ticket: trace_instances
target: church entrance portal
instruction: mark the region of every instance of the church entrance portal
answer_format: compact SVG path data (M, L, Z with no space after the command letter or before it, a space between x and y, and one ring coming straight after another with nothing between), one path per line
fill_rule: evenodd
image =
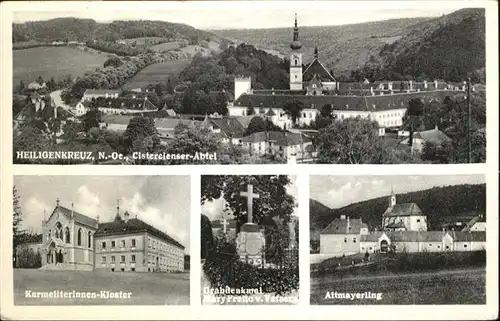
M384 253L388 252L388 242L386 240L382 240L380 244L380 251Z

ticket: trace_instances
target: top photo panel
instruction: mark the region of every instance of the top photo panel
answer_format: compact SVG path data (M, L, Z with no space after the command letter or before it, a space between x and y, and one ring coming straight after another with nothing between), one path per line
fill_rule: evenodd
M452 3L417 8L369 4L364 8L321 1L307 4L298 1L286 6L275 2L243 3L163 3L154 8L129 7L121 3L95 4L65 11L14 11L12 16L13 92L13 164L120 164L151 165L244 164L413 164L485 163L486 159L486 30L484 8L461 8Z

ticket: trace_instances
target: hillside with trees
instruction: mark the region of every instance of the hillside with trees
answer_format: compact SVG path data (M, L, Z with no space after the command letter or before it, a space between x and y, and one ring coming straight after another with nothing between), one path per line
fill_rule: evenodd
M462 9L447 15L419 24L409 33L393 43L385 45L378 55L371 56L363 69L364 76L372 80L413 78L418 80L429 79L442 79L459 82L464 80L469 74L474 82L485 83L485 9Z
M36 41L41 42L64 41L72 41L83 42L96 40L101 41L113 41L124 39L147 37L178 38L188 39L192 42L196 42L208 39L217 39L218 37L212 33L194 28L184 24L161 21L136 20L134 21L115 21L108 23L99 23L91 19L67 18L57 18L49 20L28 22L17 24L13 23L13 30L12 39L14 43L19 42Z
M439 230L446 217L452 217L472 213L486 213L486 184L471 185L465 184L452 186L436 187L429 189L401 194L397 194L397 203L407 203L414 202L419 206L427 217L428 230ZM362 218L363 222L368 224L370 230L380 229L382 215L388 207L388 196L377 198L351 204L341 208L335 209L331 209L316 200L310 199L310 227L311 235L317 234L335 219L343 215L349 216L351 218Z
M395 41L410 32L414 26L430 20L430 18L397 19L357 24L333 26L301 26L300 15L299 16L300 40L302 44L303 61L307 64L314 58L314 47L318 47L320 59L328 70L332 70L335 76L345 80L349 76L351 71L365 64L370 55L377 55L384 45ZM292 40L293 17L291 17L289 28L230 30L218 30L214 32L223 37L253 45L263 49L275 50L288 57L291 51L289 44Z

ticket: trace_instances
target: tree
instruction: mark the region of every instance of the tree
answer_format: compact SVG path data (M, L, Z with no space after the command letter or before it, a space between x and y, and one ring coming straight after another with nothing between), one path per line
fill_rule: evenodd
M304 104L302 102L295 100L291 100L286 102L285 103L283 109L287 115L288 115L292 118L292 122L295 124L300 117L301 116L301 112L304 108Z
M268 127L267 122L262 118L258 116L256 116L251 119L245 132L245 136L247 136L253 133L266 131Z
M214 238L213 236L211 223L209 218L206 216L202 214L201 217L201 238L200 236L201 244L201 259L205 259L208 258L209 254L214 248Z
M375 164L382 163L383 159L383 144L381 139L378 135L378 125L376 122L359 118L353 118L340 121L336 121L327 127L319 130L315 143L318 149L318 163L326 164L330 163L343 164Z
M121 66L123 63L123 61L119 58L121 57L112 57L110 58L104 62L103 67L105 68L109 66L114 67L116 68Z
M99 128L99 125L101 121L101 112L97 109L99 108L92 107L94 108L90 108L82 118L82 122L84 131L87 132L92 128L97 127L95 128Z
M247 189L247 184L252 184L254 187L254 191L260 195L258 199L254 199L253 204L253 222L259 224L266 218L278 217L284 224L288 224L295 207L295 198L287 193L287 187L290 183L289 177L285 175L280 175L240 176L228 175L215 177L211 176L202 176L202 189L201 193L202 203L214 200L220 195L224 198L228 207L237 221L237 233L239 230L240 226L247 222L247 199L240 196L240 192Z
M149 151L153 150L160 142L158 134L153 118L142 116L138 116L131 119L123 135L125 147L128 151L135 146L136 148L140 146L140 150L146 149Z
M247 116L254 115L255 113L254 108L250 106L248 106L246 110L246 114Z
M25 232L21 229L22 217L22 211L20 205L20 198L18 194L17 195L17 190L15 186L13 188L13 258L15 263L15 267L17 267L17 262L15 262L17 251L17 247L20 243L19 237Z
M325 118L332 118L333 116L333 108L331 104L325 104L321 109L320 111L320 115Z

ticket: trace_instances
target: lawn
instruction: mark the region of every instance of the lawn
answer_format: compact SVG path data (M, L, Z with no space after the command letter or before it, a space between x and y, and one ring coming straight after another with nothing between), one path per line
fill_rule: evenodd
M355 276L324 276L311 278L311 295L310 302L315 305L348 304L486 304L485 268L471 268L469 269L462 269L416 273L367 275ZM362 293L366 292L377 293L382 293L382 300L340 299L325 298L327 291L342 293Z
M136 88L141 88L146 86L150 84L154 84L160 82L166 82L169 76L177 74L190 64L191 59L180 59L178 60L173 60L162 63L154 64L150 65L143 69L135 75L122 86L122 90L130 90Z
M41 75L46 81L53 76L56 81L69 74L73 77L82 76L85 72L99 67L103 67L104 62L108 59L108 55L95 52L86 52L79 49L68 47L39 47L13 51L13 76L14 86L18 86L20 81L31 82Z
M189 305L189 273L146 273L93 271L95 272L75 271L57 271L30 269L14 269L14 305L166 305ZM93 299L59 299L25 298L25 290L37 292L60 290L66 291L93 292L99 293L103 290L113 292L132 292L130 299L105 299L101 298Z

